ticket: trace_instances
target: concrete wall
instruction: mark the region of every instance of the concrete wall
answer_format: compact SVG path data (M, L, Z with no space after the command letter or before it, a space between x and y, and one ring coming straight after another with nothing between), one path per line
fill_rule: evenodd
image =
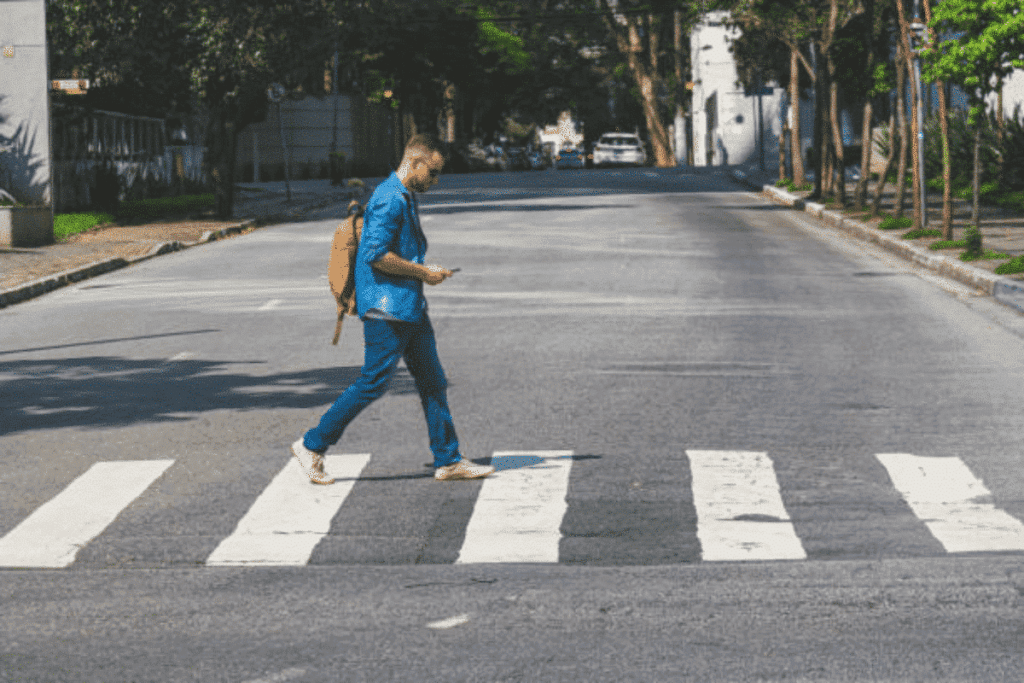
M44 0L0 0L0 186L6 189L21 202L49 205L51 200L50 142L48 62L46 41Z
M756 93L747 93L739 83L733 56L729 50L730 42L739 36L739 30L728 30L723 24L728 12L711 12L691 31L691 60L694 83L692 106L693 159L696 166L715 165L760 164L763 158L767 170L777 170L779 137L781 132L780 108L783 92L782 88L766 87Z
M328 177L328 154L334 150L346 154L347 175L384 175L397 166L403 143L397 114L381 105L366 102L358 95L339 94L322 98L309 97L299 100L286 100L279 106L271 105L266 119L243 130L239 136L236 175L242 181L264 181L282 179L285 159L280 130L282 119L292 179Z

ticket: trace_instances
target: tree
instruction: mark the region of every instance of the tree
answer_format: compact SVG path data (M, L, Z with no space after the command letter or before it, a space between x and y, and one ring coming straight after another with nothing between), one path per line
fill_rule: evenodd
M810 46L812 36L818 25L818 6L814 3L801 2L797 0L785 0L777 2L764 0L740 0L731 5L734 21L750 39L740 38L738 56L742 70L761 68L770 73L779 69L775 59L760 60L756 44L763 43L766 50L771 41L777 41L787 47L789 53L788 86L788 96L791 113L790 134L790 154L794 183L798 186L805 184L805 173L802 153L801 138L800 101L802 92L813 85L816 73L804 50ZM765 34L766 39L756 38L758 33ZM750 63L750 67L743 66L745 62Z
M675 161L665 122L670 97L662 104L662 94L668 92L662 69L675 64L663 59L663 45L672 45L672 38L662 34L673 35L676 12L681 12L677 20L688 29L695 25L703 11L694 3L684 3L665 0L643 3L638 0L596 0L603 14L605 25L620 54L625 60L630 75L636 86L656 164L660 167L675 166Z
M1002 80L1015 68L1024 68L1024 11L1019 0L943 0L934 8L929 26L942 38L930 44L922 53L924 63L923 76L928 82L945 81L963 86L971 98L971 106L968 121L975 131L974 146L973 195L972 223L976 229L980 227L980 157L982 122L986 96L1001 89Z
M167 116L198 107L208 113L210 122L206 157L214 187L217 213L224 218L232 215L235 152L238 133L248 124L266 115L266 87L275 80L297 88L323 77L323 67L335 35L335 9L329 0L264 0L242 3L226 0L53 0L49 4L52 54L59 69L93 79L98 86L94 99L123 101L125 110Z

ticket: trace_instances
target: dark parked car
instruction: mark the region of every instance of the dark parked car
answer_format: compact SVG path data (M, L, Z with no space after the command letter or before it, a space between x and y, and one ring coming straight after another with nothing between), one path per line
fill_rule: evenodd
M559 151L556 158L556 166L558 169L577 168L581 169L585 167L585 157L581 150L573 148L574 149L564 149Z

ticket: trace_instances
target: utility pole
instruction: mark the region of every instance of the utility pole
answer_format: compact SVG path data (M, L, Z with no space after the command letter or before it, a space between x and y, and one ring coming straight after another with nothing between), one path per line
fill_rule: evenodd
M914 76L918 98L917 117L918 140L917 151L917 161L919 173L919 188L921 208L921 227L926 229L928 222L927 197L927 186L925 181L924 122L924 95L921 78L921 69L920 50L924 40L925 25L921 22L920 13L920 0L914 0L914 16L910 28L915 43L913 47L914 63Z

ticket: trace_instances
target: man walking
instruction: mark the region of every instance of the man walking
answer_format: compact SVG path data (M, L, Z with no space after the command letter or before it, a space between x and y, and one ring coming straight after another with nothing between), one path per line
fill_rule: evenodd
M355 267L357 313L363 321L365 353L361 375L334 403L316 425L290 446L292 452L313 484L331 484L335 480L324 471L323 453L340 439L346 427L365 407L384 394L400 358L404 359L417 387L424 410L437 480L475 479L492 474L494 467L474 464L462 457L446 397L447 382L437 354L434 333L428 315L422 284L438 285L454 273L437 265L424 265L427 242L420 225L415 192L427 192L436 182L445 161L439 144L432 136L416 135L408 141L399 168L374 191L367 205Z

